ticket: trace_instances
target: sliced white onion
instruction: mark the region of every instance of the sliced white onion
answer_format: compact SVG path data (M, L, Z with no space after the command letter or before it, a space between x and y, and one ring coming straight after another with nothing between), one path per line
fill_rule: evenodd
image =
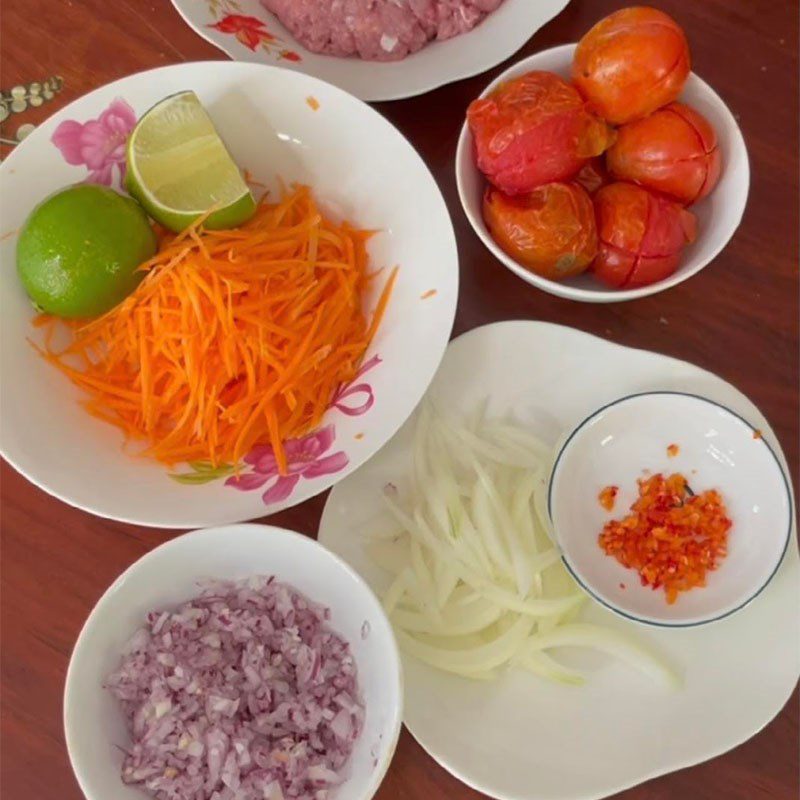
M412 655L427 663L440 669L467 676L473 673L485 672L506 664L516 653L530 635L534 622L531 618L520 615L513 625L506 631L485 644L465 650L451 650L425 643L401 630L397 632L400 646Z
M652 678L669 686L675 687L681 684L677 674L661 660L631 637L615 629L584 623L573 623L559 626L548 632L530 637L526 643L524 650L533 652L560 647L587 647L602 651L621 660Z
M544 652L531 651L517 656L514 661L515 664L539 676L552 681L570 685L583 685L586 679L584 675L576 670L566 667Z
M586 598L562 564L554 541L546 508L546 481L552 455L549 449L526 429L509 421L487 420L487 403L480 404L462 425L426 401L419 410L412 449L411 491L402 499L393 484L384 492L386 505L399 529L393 535L379 534L367 549L376 564L394 576L383 601L403 651L432 666L471 679L492 680L509 664L551 681L580 686L586 676L558 662L548 650L566 646L589 647L607 653L671 686L678 681L673 672L651 653L622 632L574 621Z

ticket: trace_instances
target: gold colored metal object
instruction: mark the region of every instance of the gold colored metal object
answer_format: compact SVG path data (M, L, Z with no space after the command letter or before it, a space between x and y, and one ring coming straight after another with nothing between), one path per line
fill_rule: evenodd
M0 123L6 122L12 114L22 113L30 108L35 108L52 99L63 88L63 79L59 76L54 76L40 82L36 81L26 85L18 85L6 90L0 90ZM19 126L14 139L4 136L0 136L2 143L14 145L20 142L34 129L30 123Z

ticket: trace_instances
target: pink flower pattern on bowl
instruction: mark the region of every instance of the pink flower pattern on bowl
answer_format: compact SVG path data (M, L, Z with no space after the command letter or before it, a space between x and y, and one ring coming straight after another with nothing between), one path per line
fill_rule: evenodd
M331 406L336 408L347 416L359 416L369 411L375 401L374 394L371 387L368 383L356 384L356 380L383 361L378 354L363 363L351 383L339 387L332 400ZM362 403L354 405L344 402L347 398L363 397Z
M266 45L277 39L269 32L262 21L255 17L236 14L228 14L209 27L223 33L234 35L239 42L252 51L256 50L262 44Z
M59 124L54 133L51 140L60 151L67 163L77 166L85 166L90 172L85 182L111 186L114 182L114 172L117 171L120 183L124 182L126 166L126 145L128 138L136 123L136 115L132 107L122 98L116 98L98 118L82 123L75 120L66 120Z
M267 505L285 500L291 495L301 478L310 479L339 472L347 466L349 459L345 452L341 451L325 456L335 442L335 425L329 424L304 437L284 442L288 465L288 475L280 476L272 447L268 445L257 445L244 459L244 463L252 467L252 471L242 472L227 478L225 484L243 491L256 490L271 482L261 498ZM363 363L351 382L339 388L332 399L330 408L335 408L348 416L360 416L371 409L375 401L371 385L365 382L356 383L364 374L383 362L378 354ZM353 406L352 398L361 398L361 402Z
M293 62L298 62L302 60L298 53L285 47L281 39L270 32L265 22L257 17L242 14L240 5L234 0L208 0L209 11L216 21L207 27L221 33L234 36L239 43L254 52L260 49L271 55L275 55L280 59Z
M339 472L346 467L349 462L348 456L342 451L327 455L335 440L335 425L327 425L313 433L301 438L288 440L284 443L288 465L288 475L280 476L272 447L268 445L258 445L243 459L253 470L229 477L224 484L244 491L250 491L259 489L271 480L270 486L261 497L266 505L283 501L289 497L301 478L310 479Z

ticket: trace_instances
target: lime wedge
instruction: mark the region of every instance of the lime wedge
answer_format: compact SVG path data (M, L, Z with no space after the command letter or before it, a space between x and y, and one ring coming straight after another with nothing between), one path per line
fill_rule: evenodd
M203 225L208 228L230 228L242 224L255 212L255 202L236 165L195 93L189 90L166 98L149 110L139 121L128 140L127 151L127 189L155 220L175 232L181 231L202 215L213 209Z

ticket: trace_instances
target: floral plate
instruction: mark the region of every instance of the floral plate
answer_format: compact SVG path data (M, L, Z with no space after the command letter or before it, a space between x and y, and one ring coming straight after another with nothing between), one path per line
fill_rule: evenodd
M0 453L34 483L64 501L101 516L158 527L198 527L252 519L302 501L326 489L373 455L405 421L427 388L444 353L454 318L458 287L458 261L453 229L443 198L424 163L400 133L366 104L330 85L304 74L256 64L217 62L170 66L122 79L75 101L36 129L0 167L0 198L3 224L0 233L0 260L5 270L0 321L0 380L3 412L0 421ZM286 442L289 473L280 477L270 447L256 447L246 458L242 471L195 462L172 470L124 451L120 431L89 416L80 406L78 390L38 356L27 340L39 335L30 325L35 314L14 272L16 234L31 209L49 193L83 180L120 188L125 168L125 142L138 117L166 95L192 88L204 103L238 164L262 185L276 189L278 179L308 183L325 211L379 232L369 242L374 265L400 265L399 275L386 315L355 380L337 391L319 429L302 438ZM366 298L368 311L376 298Z
M197 33L236 60L274 64L321 78L367 101L392 100L419 95L445 84L481 73L500 63L522 47L535 32L559 13L570 0L504 0L503 4L470 32L445 41L434 42L401 61L379 62L315 54L303 48L280 23L258 0L171 0L183 18Z

